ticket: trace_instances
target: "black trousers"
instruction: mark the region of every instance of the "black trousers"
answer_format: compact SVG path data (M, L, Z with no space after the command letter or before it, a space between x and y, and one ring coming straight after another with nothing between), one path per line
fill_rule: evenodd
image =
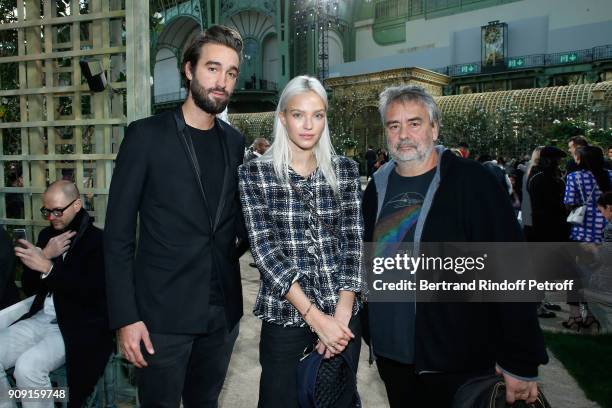
M296 371L298 362L302 358L304 349L316 342L317 336L307 327L301 328L289 327L263 322L260 339L260 363L262 367L260 382L258 408L298 408ZM348 325L356 337L349 342L346 352L350 357L356 370L358 366L361 343L361 333L359 317L354 316Z
M378 356L376 360L376 364L381 378L385 385L389 402L391 408L409 407L448 408L452 407L453 398L458 388L469 379L480 376L493 373L494 369L475 372L416 374L414 365L401 363L393 360Z
M68 404L68 408L81 408L87 400L100 378L103 374L114 347L113 337L113 333L105 329L96 332L88 329L88 333L98 340L92 344L91 339L71 336L64 338L66 349L71 351L66 352L67 384L70 392ZM93 353L90 347L97 347Z
M228 368L232 351L239 332L238 324L228 333L223 307L210 305L209 332L202 334L171 334L149 333L155 351L153 355L147 353L142 345L141 350L149 366L137 370L137 378L141 407L179 408L181 400L185 408L217 407L218 399Z

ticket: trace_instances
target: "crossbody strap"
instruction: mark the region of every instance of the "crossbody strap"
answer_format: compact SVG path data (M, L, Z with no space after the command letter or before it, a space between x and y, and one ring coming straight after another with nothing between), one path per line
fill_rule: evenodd
M579 185L579 190L581 195L581 199L583 200L583 205L587 205L591 198L597 186L596 182L595 184L588 196L585 202L584 198L584 194L581 187ZM581 183L579 183L577 184L582 184L583 187L585 185ZM577 182L578 182L578 178L577 177Z
M580 179L578 176L579 173L576 173L576 182L578 185L578 190L580 194L582 202L582 205L586 204L585 200L584 199L584 194L582 190L582 182L581 184Z

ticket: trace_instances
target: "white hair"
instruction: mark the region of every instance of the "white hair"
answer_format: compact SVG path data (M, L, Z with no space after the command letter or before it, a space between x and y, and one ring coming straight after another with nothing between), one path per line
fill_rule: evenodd
M274 118L274 127L272 136L273 142L268 150L257 160L272 161L276 175L281 181L288 183L289 177L289 166L292 159L292 155L288 133L280 118L281 114L286 112L288 101L295 96L309 92L314 92L321 98L324 103L326 112L328 108L328 101L326 91L319 81L315 78L307 76L298 76L289 81L281 94ZM327 117L325 117L325 124L321 137L313 149L316 162L324 177L331 187L335 194L338 194L338 183L332 161L332 156L336 154L332 144L328 126Z

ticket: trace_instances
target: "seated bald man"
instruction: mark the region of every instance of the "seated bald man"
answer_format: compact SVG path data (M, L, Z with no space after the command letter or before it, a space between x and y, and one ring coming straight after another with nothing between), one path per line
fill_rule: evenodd
M51 388L49 373L66 363L69 393L69 407L82 407L103 372L113 347L113 334L109 329L106 305L102 231L92 224L92 219L83 208L79 192L73 183L64 180L55 182L48 187L43 196L42 216L50 222L50 226L40 232L36 245L19 239L20 246L15 248L15 254L24 264L22 286L27 295L36 295L30 311L9 327L0 331L0 395L7 395L8 383L4 369L15 367L14 374L18 388ZM23 407L53 407L53 400L42 402L22 401ZM0 398L0 407L13 407L15 402Z

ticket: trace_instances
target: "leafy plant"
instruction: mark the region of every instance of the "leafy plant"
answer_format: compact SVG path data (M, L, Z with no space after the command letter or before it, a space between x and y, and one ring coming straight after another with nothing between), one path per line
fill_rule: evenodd
M582 106L562 107L554 105L550 106L540 106L525 110L513 105L509 107L501 107L489 112L480 106L475 106L467 112L443 114L443 122L441 130L441 139L446 146L457 146L459 142L467 142L473 154L487 153L496 156L503 156L509 158L518 158L530 154L533 149L540 145L553 145L565 150L569 138L576 135L583 134L595 145L606 146L612 142L612 130L596 128L594 119L596 115L592 108L588 106Z
M346 137L341 140L341 142L342 146L346 149L353 149L357 147L358 142L354 139L350 137Z

